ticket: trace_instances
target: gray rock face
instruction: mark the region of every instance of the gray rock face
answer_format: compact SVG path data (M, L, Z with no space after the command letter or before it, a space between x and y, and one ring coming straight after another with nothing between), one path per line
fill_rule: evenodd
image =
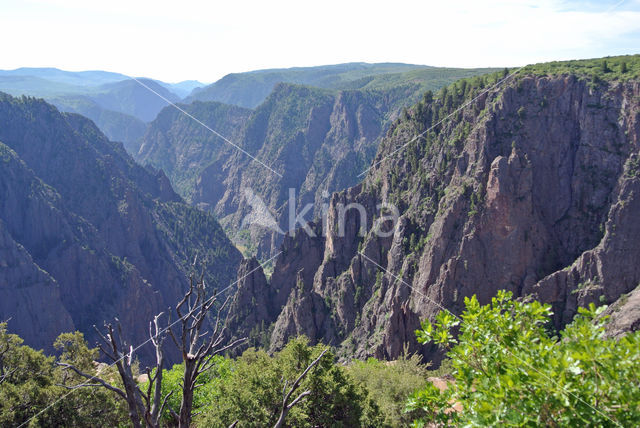
M221 174L220 167L236 149L201 124L206 125L234 143L241 140L244 127L251 111L244 108L212 102L195 102L188 105L179 105L179 107L202 123L197 122L172 106L164 108L150 124L133 155L141 163L150 165L165 172L178 192L188 201L192 201L195 181L208 166L211 174ZM211 187L216 188L223 180L215 181L212 176ZM218 168L211 167L218 164Z
M232 282L241 257L227 239L218 223L210 216L183 203L162 173L151 172L135 164L119 144L108 141L89 120L77 115L63 115L44 101L27 98L17 99L2 95L0 101L0 149L2 157L0 172L0 235L5 258L0 259L0 286L3 296L0 319L12 318L11 327L22 333L27 344L46 348L60 332L78 329L92 342L95 338L92 325L119 318L132 343L143 343L148 337L148 323L155 314L174 306L185 288L191 264L196 254L206 268L205 275L208 283L215 287L225 286Z
M224 192L220 198L219 187L211 177L218 177L220 166L215 164L203 171L197 183L193 202L211 207L229 229L236 230L247 227L245 219L255 210L246 195L245 189L249 189L263 201L277 224L271 231L260 225L248 225L251 242L257 243L257 253L260 258L268 258L276 253L283 236L277 229L286 232L295 226L290 215L290 188L295 192L295 212L308 222L319 216L331 193L356 184L359 180L358 173L373 157L380 138L389 121L396 116L402 101L413 95L397 91L392 93L380 92L345 91L334 93L307 87L279 84L266 101L255 110L248 122L243 141L243 147L282 176L271 173L242 154L236 154L222 169L228 171L224 180ZM312 207L305 212L308 203Z
M485 304L500 289L510 290L517 296L530 295L552 304L558 329L571 320L578 306L601 301L611 303L640 284L640 227L635 220L640 212L638 155L640 126L640 84L636 81L591 84L588 79L566 76L521 76L498 90L490 90L397 155L383 161L385 157L448 114L459 104L480 94L480 88L452 87L441 98L416 105L407 117L393 124L376 157L379 161L362 184L333 195L327 221L323 260L314 273L312 286L292 287L297 265L272 280L271 287L293 290L273 327L271 347L278 348L292 335L305 334L314 339L341 345L344 354L396 358L405 344L431 358L438 358L433 349L416 346L414 332L422 318L433 318L443 307L459 314L465 297L475 295ZM374 217L381 217L376 204L389 201L400 208L401 217L393 237L381 238L374 233ZM367 220L347 216L345 236L338 236L338 203L360 203L366 208ZM362 222L365 226L365 237L356 236Z
M237 290L234 294L229 307L227 323L227 334L230 340L241 338L250 338L249 346L256 346L260 344L265 331L273 321L275 310L273 305L276 293L267 281L259 263L255 258L243 260L238 270L238 278Z
M640 286L631 292L623 295L613 304L606 309L602 315L609 317L606 329L606 334L611 337L620 337L628 332L640 329Z
M71 317L62 304L59 287L56 281L36 264L24 248L13 240L4 225L0 223L0 275L3 279L0 283L0 314L3 314L3 321L8 321L9 330L21 336L32 338L31 345L37 349L52 350L52 342L61 331L73 331L73 323Z
M267 166L262 165L198 123L171 108L163 110L147 131L137 156L137 160L165 171L178 191L190 202L215 213L227 230L245 230L241 233L231 237L262 259L266 259L276 254L284 233L290 230L289 201L290 189L295 192L295 211L308 221L318 217L332 192L355 185L360 179L358 174L373 158L381 136L402 108L419 98L418 86L406 85L386 90L357 90L331 91L291 84L279 84L260 106L253 110L211 102L197 102L183 107L192 115ZM261 211L255 207L254 199L260 199ZM308 203L312 208L304 211Z
M259 264L255 258L247 260L241 265L238 271L237 290L229 308L229 317L227 327L230 336L237 338L242 337L249 337L251 346L261 345L266 347L273 341L273 348L279 348L285 335L271 332L270 328L281 313L294 290L312 288L314 274L323 259L324 242L319 225L310 224L310 228L316 236L312 237L305 233L285 236L270 281L267 281ZM323 306L321 313L326 312Z

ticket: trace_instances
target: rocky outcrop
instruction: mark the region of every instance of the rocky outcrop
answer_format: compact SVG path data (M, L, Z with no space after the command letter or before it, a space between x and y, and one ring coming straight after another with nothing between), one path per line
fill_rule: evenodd
M249 338L248 346L259 346L264 338L267 329L273 321L276 312L274 306L276 293L267 281L258 261L254 257L246 260L239 266L237 289L234 294L229 306L226 328L226 333L230 340Z
M287 336L280 331L273 332L272 327L290 297L294 289L308 289L312 286L314 273L323 260L324 240L319 225L311 223L309 228L314 236L303 233L285 236L269 282L265 277L261 267L255 258L248 259L239 267L238 274L237 288L229 309L229 316L226 328L233 338L248 337L251 346L269 346L273 335L274 348L284 344L279 339Z
M306 222L319 217L329 201L329 194L356 184L362 178L357 175L373 158L382 134L401 109L418 98L419 85L402 85L383 90L355 90L331 91L291 84L277 84L270 95L253 111L213 102L195 102L182 108L203 123L199 123L170 107L162 111L147 131L137 156L140 161L165 171L180 194L192 203L215 213L227 230L242 231L231 236L235 242L263 260L275 255L285 233L300 225L293 221L298 213ZM226 137L227 143L201 124ZM295 198L294 206L289 207L290 197ZM260 161L263 165L251 158L247 153ZM232 146L239 146L245 153ZM296 213L291 217L290 208Z
M0 99L0 139L3 143L0 176L0 216L5 234L3 241L9 254L0 263L0 287L4 296L0 319L36 320L22 327L26 343L45 347L60 332L76 329L82 331L91 343L95 338L92 327L117 317L133 343L143 343L148 335L148 321L156 314L174 306L186 287L195 255L204 268L207 283L216 288L230 285L241 258L213 217L185 204L173 190L166 175L139 167L125 152L121 144L108 141L90 121L78 115L60 113L52 106L40 100L2 95ZM54 318L59 320L36 330L36 326Z
M221 196L218 184L220 165L214 164L204 170L197 182L193 202L212 209L230 230L244 229L248 231L247 243L257 244L256 253L262 259L275 255L285 233L299 226L294 220L298 214L304 222L319 217L332 192L358 183L357 172L373 158L380 136L387 124L398 112L398 102L406 99L407 93L391 100L385 92L346 91L335 93L301 86L280 84L267 99L255 110L247 124L243 147L282 176L273 173L238 152L221 169L228 171L223 179L224 191ZM263 203L275 222L269 227L247 221L256 209L246 192L257 196ZM295 206L289 207L290 201L294 201Z
M640 85L637 80L595 82L584 76L524 74L496 89L483 90L490 84L486 79L462 81L441 92L434 100L429 95L389 129L364 183L332 196L325 228L324 259L315 271L312 286L292 288L295 267L281 281L273 277L271 287L291 287L292 291L273 328L271 346L277 348L291 336L304 333L314 340L340 345L344 356L396 358L405 344L433 359L435 349L416 346L414 332L422 318L432 318L443 308L460 313L465 297L475 295L485 304L500 289L510 290L517 296L532 295L553 305L556 328L569 322L579 306L594 302L611 303L640 284L638 245L640 230L633 220L640 211L638 153L640 146ZM400 216L392 236L380 236L381 202L397 206ZM344 221L340 220L341 207L360 203L365 215L349 210ZM407 145L418 133L422 137Z
M162 170L169 178L176 189L187 201L192 201L195 179L200 176L205 168L209 167L209 173L220 173L220 166L224 164L235 149L220 137L212 133L206 126L233 142L241 141L245 125L251 111L243 108L214 102L205 103L196 101L190 105L177 105L193 117L193 119L172 106L163 109L150 124L137 149L131 154L141 162ZM222 180L216 181L209 176L211 188L222 186Z
M73 331L73 321L62 303L59 286L56 281L36 264L24 248L14 241L0 221L0 276L4 279L0 283L0 312L3 316L2 321L8 321L9 330L22 337L27 337L31 339L31 345L37 349L45 349L51 352L53 341L61 331Z
M608 316L606 328L606 334L611 337L619 337L629 332L640 329L640 286L631 292L623 295L603 312L602 316Z

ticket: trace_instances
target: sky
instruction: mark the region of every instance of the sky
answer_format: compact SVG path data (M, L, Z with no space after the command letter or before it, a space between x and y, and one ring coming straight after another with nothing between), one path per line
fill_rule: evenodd
M229 73L261 69L357 62L395 62L454 67L510 67L539 62L640 53L640 0L603 1L517 0L364 1L332 0L317 1L175 0L0 0L0 70L24 67L55 67L71 71L104 70L174 82L191 79L212 82Z

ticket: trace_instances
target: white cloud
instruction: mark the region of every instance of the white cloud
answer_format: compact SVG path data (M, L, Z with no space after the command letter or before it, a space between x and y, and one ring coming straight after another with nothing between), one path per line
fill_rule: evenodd
M435 2L429 1L330 1L310 3L295 1L243 1L227 2L193 1L187 2L114 0L106 2L71 0L35 0L0 6L0 36L4 40L0 68L13 68L21 66L54 66L67 69L104 69L173 81L194 78L211 82L227 73L262 68L313 65L354 61L394 61L446 66L511 66L542 61L640 52L640 0L627 0L608 13L617 2L588 2L504 0Z

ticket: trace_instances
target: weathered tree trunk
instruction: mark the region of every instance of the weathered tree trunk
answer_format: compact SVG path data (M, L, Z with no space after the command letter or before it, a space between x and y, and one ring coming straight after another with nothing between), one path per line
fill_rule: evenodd
M185 361L184 360L185 367L183 379L183 385L188 387L183 387L183 392L179 418L179 428L189 428L192 416L193 396L194 389L191 384L195 381L194 376L196 372L196 363L195 359L189 358L191 356L187 355Z
M133 376L130 370L126 371L122 369L121 364L117 364L119 372L124 384L125 391L128 408L129 416L134 427L140 427L141 416L139 412L143 407L137 391L138 388L133 379Z
M162 410L170 394L162 401L161 396L161 384L164 359L161 348L165 332L159 328L158 319L162 314L154 318L154 323L150 325L150 338L156 349L156 361L155 374L148 368L149 384L146 393L141 390L133 374L132 365L134 349L131 345L126 352L127 346L123 339L119 322L115 331L111 324L106 325L107 334L103 335L100 331L96 329L102 341L99 346L104 355L113 361L112 365L116 366L123 385L122 389L113 385L96 375L88 374L69 364L58 362L60 366L73 371L79 375L96 383L86 383L70 386L62 385L69 389L75 389L85 387L103 387L117 393L127 404L129 417L134 428L141 428L143 423L148 428L158 428ZM151 396L151 391L155 387L153 400ZM155 325L155 332L151 327Z
M178 339L169 326L169 333L175 343L182 352L184 367L181 407L178 413L172 412L174 418L178 424L179 428L189 428L192 419L193 403L193 396L198 377L215 366L214 356L244 342L246 338L239 339L228 344L224 345L224 323L221 316L229 298L218 308L213 325L209 326L207 322L207 317L211 309L217 301L215 292L212 297L207 297L206 286L203 278L196 282L191 275L189 290L175 308L181 327L181 333ZM212 328L210 332L206 331L208 327Z
M281 428L284 424L287 415L292 408L312 392L308 390L303 392L296 398L290 402L291 396L297 389L302 381L313 367L319 362L328 350L328 347L312 362L307 367L300 375L292 385L289 391L287 391L287 384L286 380L283 389L283 399L281 411L278 419L273 428Z
M96 329L103 343L98 345L101 350L116 366L123 384L123 389L117 387L95 375L84 373L72 365L61 362L57 364L93 382L70 386L62 385L70 389L86 387L104 387L114 392L126 401L131 422L134 428L141 428L143 422L147 428L159 428L163 409L167 407L179 428L189 428L192 420L193 398L198 378L204 372L214 367L216 361L213 357L245 341L246 337L224 345L224 323L221 319L222 311L229 299L218 309L214 325L210 326L206 323L208 314L216 302L216 295L207 298L204 280L194 281L193 275L190 279L190 288L176 308L179 319L174 323L169 320L167 327L160 329L159 319L162 314L157 315L149 326L150 340L156 349L156 362L154 370L147 368L148 384L146 392L142 391L133 375L131 366L133 359L134 348L125 344L119 322L115 332L111 324L106 325L107 331L106 336ZM172 392L162 398L162 371L164 367L163 343L167 330L182 353L185 369L183 378L181 406L177 413L166 404ZM172 325L181 324L181 334L178 340L171 330ZM212 331L206 331L209 326Z

